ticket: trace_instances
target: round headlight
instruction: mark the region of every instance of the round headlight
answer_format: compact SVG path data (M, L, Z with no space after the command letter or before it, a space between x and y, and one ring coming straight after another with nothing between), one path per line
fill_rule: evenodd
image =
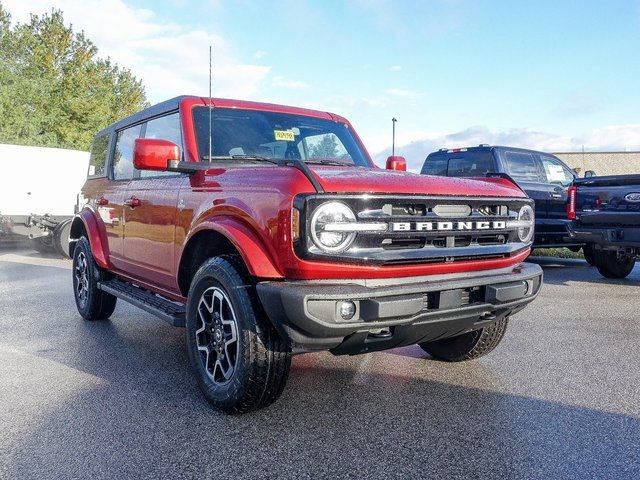
M330 224L349 223L356 223L356 217L354 213L348 206L341 202L331 201L320 205L314 212L311 219L310 232L313 242L317 247L326 252L337 253L346 250L351 244L357 235L353 232L325 231L325 226Z
M524 205L519 211L518 216L518 220L521 226L517 229L518 236L520 240L525 243L531 241L534 234L535 217L533 208L528 205Z

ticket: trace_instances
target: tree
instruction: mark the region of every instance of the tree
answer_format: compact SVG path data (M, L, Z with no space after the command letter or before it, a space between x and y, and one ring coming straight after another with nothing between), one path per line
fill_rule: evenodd
M32 15L29 22L12 26L9 13L0 5L0 143L7 143L68 148L88 150L95 133L106 126L141 109L147 105L144 88L139 80L128 70L120 68L109 60L97 57L97 48L82 32L74 33L71 25L66 27L61 11L55 10L42 16Z
M338 157L338 144L335 135L331 134L325 134L318 143L310 146L310 158L321 158L330 159Z

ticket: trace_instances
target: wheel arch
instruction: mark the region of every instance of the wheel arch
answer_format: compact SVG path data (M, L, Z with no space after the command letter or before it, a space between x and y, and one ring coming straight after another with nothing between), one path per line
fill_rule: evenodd
M73 218L70 234L69 251L71 257L73 257L77 241L81 236L86 236L89 242L95 262L102 268L109 268L107 250L99 231L98 224L92 212L84 209Z
M193 231L187 240L181 254L178 267L178 284L182 295L186 297L192 279L199 267L209 258L222 255L239 255L251 276L258 278L283 278L265 248L258 239L257 235L246 226L233 218L217 218L217 219L204 222Z

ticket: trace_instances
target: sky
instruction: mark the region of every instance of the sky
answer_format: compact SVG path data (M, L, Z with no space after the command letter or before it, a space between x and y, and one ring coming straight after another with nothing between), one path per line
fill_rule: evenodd
M81 0L0 0L17 23L27 21L30 13L43 13L57 7L76 30L83 30L99 49L99 57L109 57L142 80L151 104L182 94L208 94L208 45L214 48L213 96L272 102L335 112L349 118L379 166L391 152L391 118L396 117L396 154L405 155L411 170L418 170L427 154L442 147L467 146L483 143L508 145L556 151L640 150L640 1L541 0L526 2L475 0L323 0L234 0Z

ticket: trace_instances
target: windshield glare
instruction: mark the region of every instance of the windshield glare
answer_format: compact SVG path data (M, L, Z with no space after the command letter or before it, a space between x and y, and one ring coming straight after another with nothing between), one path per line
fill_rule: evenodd
M212 108L212 157L238 156L261 157L272 159L298 159L311 163L316 162L320 163L325 162L355 166L371 166L365 154L346 125L334 121L299 115L226 108ZM194 121L201 160L208 159L209 150L209 108L199 107L194 110Z

